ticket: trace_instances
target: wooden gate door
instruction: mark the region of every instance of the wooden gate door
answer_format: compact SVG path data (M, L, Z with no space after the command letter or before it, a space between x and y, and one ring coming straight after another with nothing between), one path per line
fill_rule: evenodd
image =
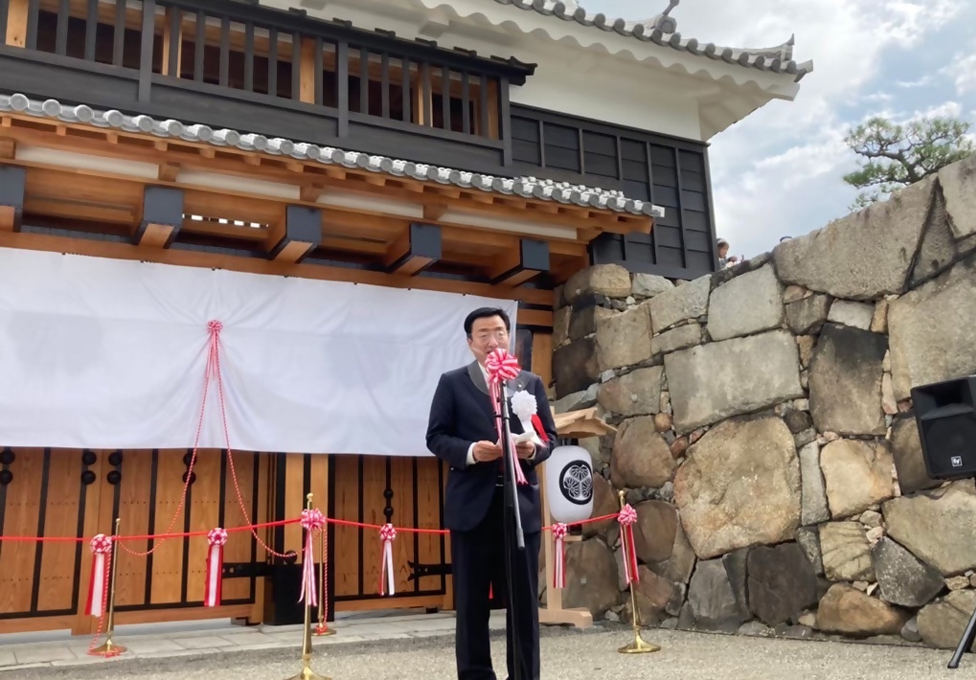
M416 607L435 608L451 608L449 577L449 545L447 536L398 531L393 550L396 593L392 596L380 596L381 542L377 530L330 525L330 587L336 611L344 611ZM437 458L330 455L329 492L329 515L334 518L375 525L390 523L399 528L441 529L443 521L443 492L446 481L446 469Z
M183 450L141 450L105 452L99 480L104 480L98 511L98 530L109 533L114 517L120 518L122 536L139 536L208 531L216 527L235 527L265 521L261 499L267 495L262 480L262 454L233 452L233 471L226 450L200 449L187 485L187 472L193 451ZM224 549L224 578L221 607L203 608L206 558L209 546L206 537L123 540L119 550L116 595L117 620L121 623L212 618L260 618L258 570L242 568L264 561L265 555L250 532L232 532ZM244 575L235 578L233 564L241 567ZM258 535L267 540L265 531ZM186 488L185 500L180 500Z

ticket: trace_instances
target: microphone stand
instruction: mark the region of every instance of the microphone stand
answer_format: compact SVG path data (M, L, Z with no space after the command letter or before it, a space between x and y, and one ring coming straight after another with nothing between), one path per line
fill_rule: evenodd
M517 454L512 446L509 411L505 385L501 384L499 392L502 431L502 443L505 472L504 477L504 512L503 517L507 591L509 599L507 617L508 634L512 642L514 677L510 680L524 680L527 676L527 669L523 670L522 648L516 614L519 610L519 598L516 593L516 573L518 554L524 554L525 542L520 513L516 484L515 467ZM512 535L513 529L515 534L515 550L512 545Z

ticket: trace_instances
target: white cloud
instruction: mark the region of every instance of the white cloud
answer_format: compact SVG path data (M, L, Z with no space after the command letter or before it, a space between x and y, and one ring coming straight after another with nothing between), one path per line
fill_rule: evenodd
M974 52L967 55L957 55L957 58L951 66L946 69L953 77L957 95L963 95L970 92L976 92L976 43L973 47Z
M801 90L795 102L774 101L714 138L710 152L717 232L731 242L733 253L751 256L772 248L783 235L799 236L845 214L856 192L841 181L844 174L856 168L856 159L842 141L850 122L844 119L841 108L857 105L859 118L865 105L876 113L889 113L898 108L895 95L873 83L888 56L917 47L927 34L958 17L968 0L871 0L863 3L846 0L686 0L672 13L683 36L735 47L769 47L796 35L795 60L813 59L815 70L801 81ZM655 0L650 12L644 0L583 0L588 11L635 19L653 15L668 5L666 0ZM929 82L924 78L914 82L906 80L901 88L921 87Z

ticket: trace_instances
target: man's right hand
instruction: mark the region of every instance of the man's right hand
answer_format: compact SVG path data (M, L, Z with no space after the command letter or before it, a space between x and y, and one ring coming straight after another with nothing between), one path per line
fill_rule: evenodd
M498 444L487 441L480 441L475 443L472 453L476 462L487 462L501 458L503 454L502 448Z

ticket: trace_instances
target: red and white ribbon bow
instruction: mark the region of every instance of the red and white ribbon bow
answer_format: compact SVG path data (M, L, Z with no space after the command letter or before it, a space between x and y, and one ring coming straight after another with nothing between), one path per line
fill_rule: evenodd
M380 537L383 543L382 550L380 581L380 595L390 594L391 596L395 594L395 582L393 566L392 543L396 536L396 530L392 524L388 523L379 528Z
M309 607L318 607L315 573L314 568L314 559L312 538L313 532L322 530L326 523L324 515L317 509L307 510L302 510L301 523L306 532L303 562L303 575L301 591L299 602L303 602L307 596Z
M553 587L557 589L565 589L565 538L568 533L568 526L563 523L555 523L552 528L552 532L555 544L554 557L555 561L554 570L554 582Z
M98 534L91 539L90 548L93 554L93 562L90 580L89 592L86 607L86 614L95 617L101 617L105 612L108 594L110 558L112 547L112 538L103 534Z
M624 561L625 579L627 585L639 582L638 563L635 548L633 532L633 526L637 521L637 513L631 505L627 504L621 510L618 516L618 522L621 528L621 539Z
M222 595L222 576L223 548L228 538L228 533L225 529L218 527L211 530L207 535L209 546L206 567L206 577L204 607L215 607L220 605Z
M491 399L496 419L496 427L500 443L503 436L503 429L501 419L501 413L500 396L502 383L517 378L521 370L517 359L502 348L498 348L490 353L486 358L485 367L488 374L488 380ZM521 468L521 464L516 454L514 443L510 443L510 450L514 458L514 466L517 484L526 485L527 481Z

